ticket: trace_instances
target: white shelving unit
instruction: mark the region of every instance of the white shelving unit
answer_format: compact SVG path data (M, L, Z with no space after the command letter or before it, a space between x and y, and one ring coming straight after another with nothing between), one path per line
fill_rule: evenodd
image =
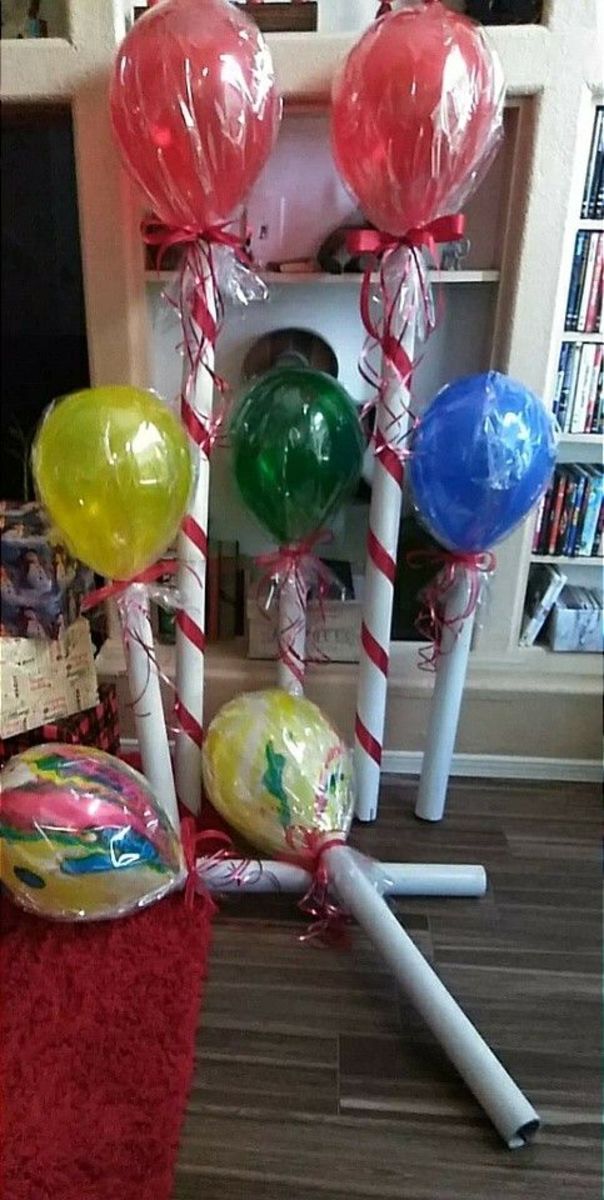
M497 262L479 258L471 275L447 274L447 310L461 315L452 350L471 353L480 314L492 324L490 361L545 396L556 369L558 346L551 341L561 328L590 132L589 115L596 97L604 93L604 59L597 0L548 0L542 26L497 27L488 31L502 61L507 87L506 203L498 213L499 251ZM70 103L73 113L90 361L93 384L121 381L148 385L155 376L150 364L160 352L150 333L149 311L158 288L147 285L139 229L141 204L122 173L109 130L106 75L127 21L123 0L66 0L67 38L1 43L0 94L6 105ZM598 754L600 668L593 656L557 655L517 648L526 583L531 557L531 521L498 548L498 568L470 672L458 748L478 773L502 755L549 762L593 760ZM356 34L270 34L268 38L287 112L326 112L334 72L351 47ZM422 747L431 679L418 671L412 645L393 647L386 746L398 763L410 755L414 764ZM271 281L283 311L272 324L286 324L299 295L340 325L352 322L340 305L356 303L357 278L295 276ZM209 675L209 713L238 687L257 686L265 668L245 661L239 645L213 650ZM348 733L354 716L354 668L327 667L311 671L311 692ZM100 667L121 680L120 645L109 643ZM448 361L448 346L436 334L430 353Z

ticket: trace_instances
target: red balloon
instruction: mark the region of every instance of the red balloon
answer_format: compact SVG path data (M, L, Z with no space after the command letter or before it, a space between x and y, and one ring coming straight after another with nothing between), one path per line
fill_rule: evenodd
M500 63L479 27L464 17L443 7L437 0L428 0L421 6L388 14L371 26L353 48L335 80L332 101L332 140L337 167L371 222L385 232L400 235L447 214L457 212L479 182L493 156L500 137L504 90Z
M271 56L258 27L224 0L163 0L136 21L120 47L111 84L111 121L128 170L145 192L156 216L169 226L205 229L228 218L242 201L270 155L277 134L282 106L276 89Z

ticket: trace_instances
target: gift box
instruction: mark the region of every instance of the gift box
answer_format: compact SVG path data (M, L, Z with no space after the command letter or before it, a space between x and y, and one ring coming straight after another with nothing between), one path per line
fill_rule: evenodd
M0 740L0 766L14 755L19 753L31 746L52 742L95 747L109 753L117 755L120 749L120 738L117 693L114 684L100 684L98 690L98 703L88 709L61 720L45 723L37 728L10 738Z
M88 622L81 617L54 641L4 637L0 639L0 676L1 690L0 737L7 738L92 707L98 702L98 695L94 653Z
M602 653L604 649L604 633L602 603L602 593L582 587L567 585L562 590L553 607L546 626L546 640L551 649L558 652L591 653Z
M41 506L36 503L17 504L9 501L0 501L1 578L0 583L1 607L0 635L4 637L41 639L57 639L61 631L78 619L82 596L94 588L93 572L73 558L62 545L52 539L50 525Z

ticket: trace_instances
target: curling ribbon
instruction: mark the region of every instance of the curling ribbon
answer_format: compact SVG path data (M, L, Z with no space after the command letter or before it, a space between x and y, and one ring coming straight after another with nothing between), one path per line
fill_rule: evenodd
M172 248L180 246L185 250L178 272L178 300L168 300L178 312L183 335L183 344L187 365L183 387L183 407L189 395L200 367L208 370L218 390L223 394L227 384L203 361L206 344L215 347L224 312L224 307L216 277L212 247L218 245L232 249L241 262L249 266L250 260L241 235L230 230L226 222L204 228L191 225L179 228L168 226L153 217L144 217L141 226L143 242L157 249L155 264L159 272L166 253ZM207 283L211 284L212 304L208 304Z
M286 582L293 580L296 588L299 615L289 627L279 631L280 637L278 651L280 660L288 665L298 682L303 683L305 659L301 659L295 648L298 634L306 625L307 595L312 582L316 582L321 620L325 622L324 600L337 578L334 574L313 552L317 544L331 540L332 536L329 530L320 529L299 542L284 546L273 552L260 555L255 560L262 571L257 590L257 600L261 613L266 616L272 597L270 589L274 583L276 597Z
M88 593L81 601L80 609L83 614L112 598L118 598L124 594L131 585L138 584L149 584L166 575L175 575L177 568L176 560L170 559L168 560L161 560L128 580L114 580L107 584Z
M346 246L351 254L380 256L379 283L382 302L382 316L378 323L371 314L371 279L374 263L370 262L363 275L360 300L361 317L370 342L380 346L384 357L394 368L403 385L408 385L415 364L402 347L407 322L400 320L401 298L408 280L408 274L404 271L397 284L394 296L389 298L384 269L384 257L387 253L403 247L410 249L413 266L417 273L427 328L433 326L431 292L421 254L424 248L434 260L439 244L461 240L465 227L465 219L462 213L439 218L422 227L414 228L399 236L371 229L351 230L346 235ZM381 391L385 380L377 381L365 374L365 378Z
M197 870L197 859L202 848L209 843L213 843L217 847L209 858L216 862L234 857L234 850L230 837L224 832L213 829L198 831L194 817L186 816L181 820L181 839L187 874L185 889L185 903L188 908L193 908L196 895L202 895L209 917L213 917L218 910L209 890Z
M285 840L293 853L280 855L280 860L306 869L312 876L311 885L297 905L303 914L311 918L311 923L299 939L304 942L316 940L333 947L348 948L349 944L348 926L351 918L329 895L329 879L323 858L328 849L345 844L345 834L337 832L326 834L299 826L291 826L285 832Z
M416 627L421 636L428 638L431 644L429 648L419 649L420 669L434 671L442 651L443 632L448 629L457 635L460 625L474 613L480 600L483 578L494 571L496 564L495 556L490 552L468 553L449 552L445 550L411 550L407 555L407 562L413 569L432 563L440 569L436 576L422 592L422 608L416 622ZM469 581L468 597L463 610L446 619L443 612L447 594L454 583L458 567L464 569Z

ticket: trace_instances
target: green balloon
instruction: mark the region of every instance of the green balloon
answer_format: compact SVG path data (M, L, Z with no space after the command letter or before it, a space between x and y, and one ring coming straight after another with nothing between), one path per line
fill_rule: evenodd
M243 500L258 520L281 545L300 541L326 524L343 501L354 491L360 478L364 441L357 410L345 389L331 377L311 369L287 366L272 370L255 383L239 404L231 422L231 441L235 477Z

